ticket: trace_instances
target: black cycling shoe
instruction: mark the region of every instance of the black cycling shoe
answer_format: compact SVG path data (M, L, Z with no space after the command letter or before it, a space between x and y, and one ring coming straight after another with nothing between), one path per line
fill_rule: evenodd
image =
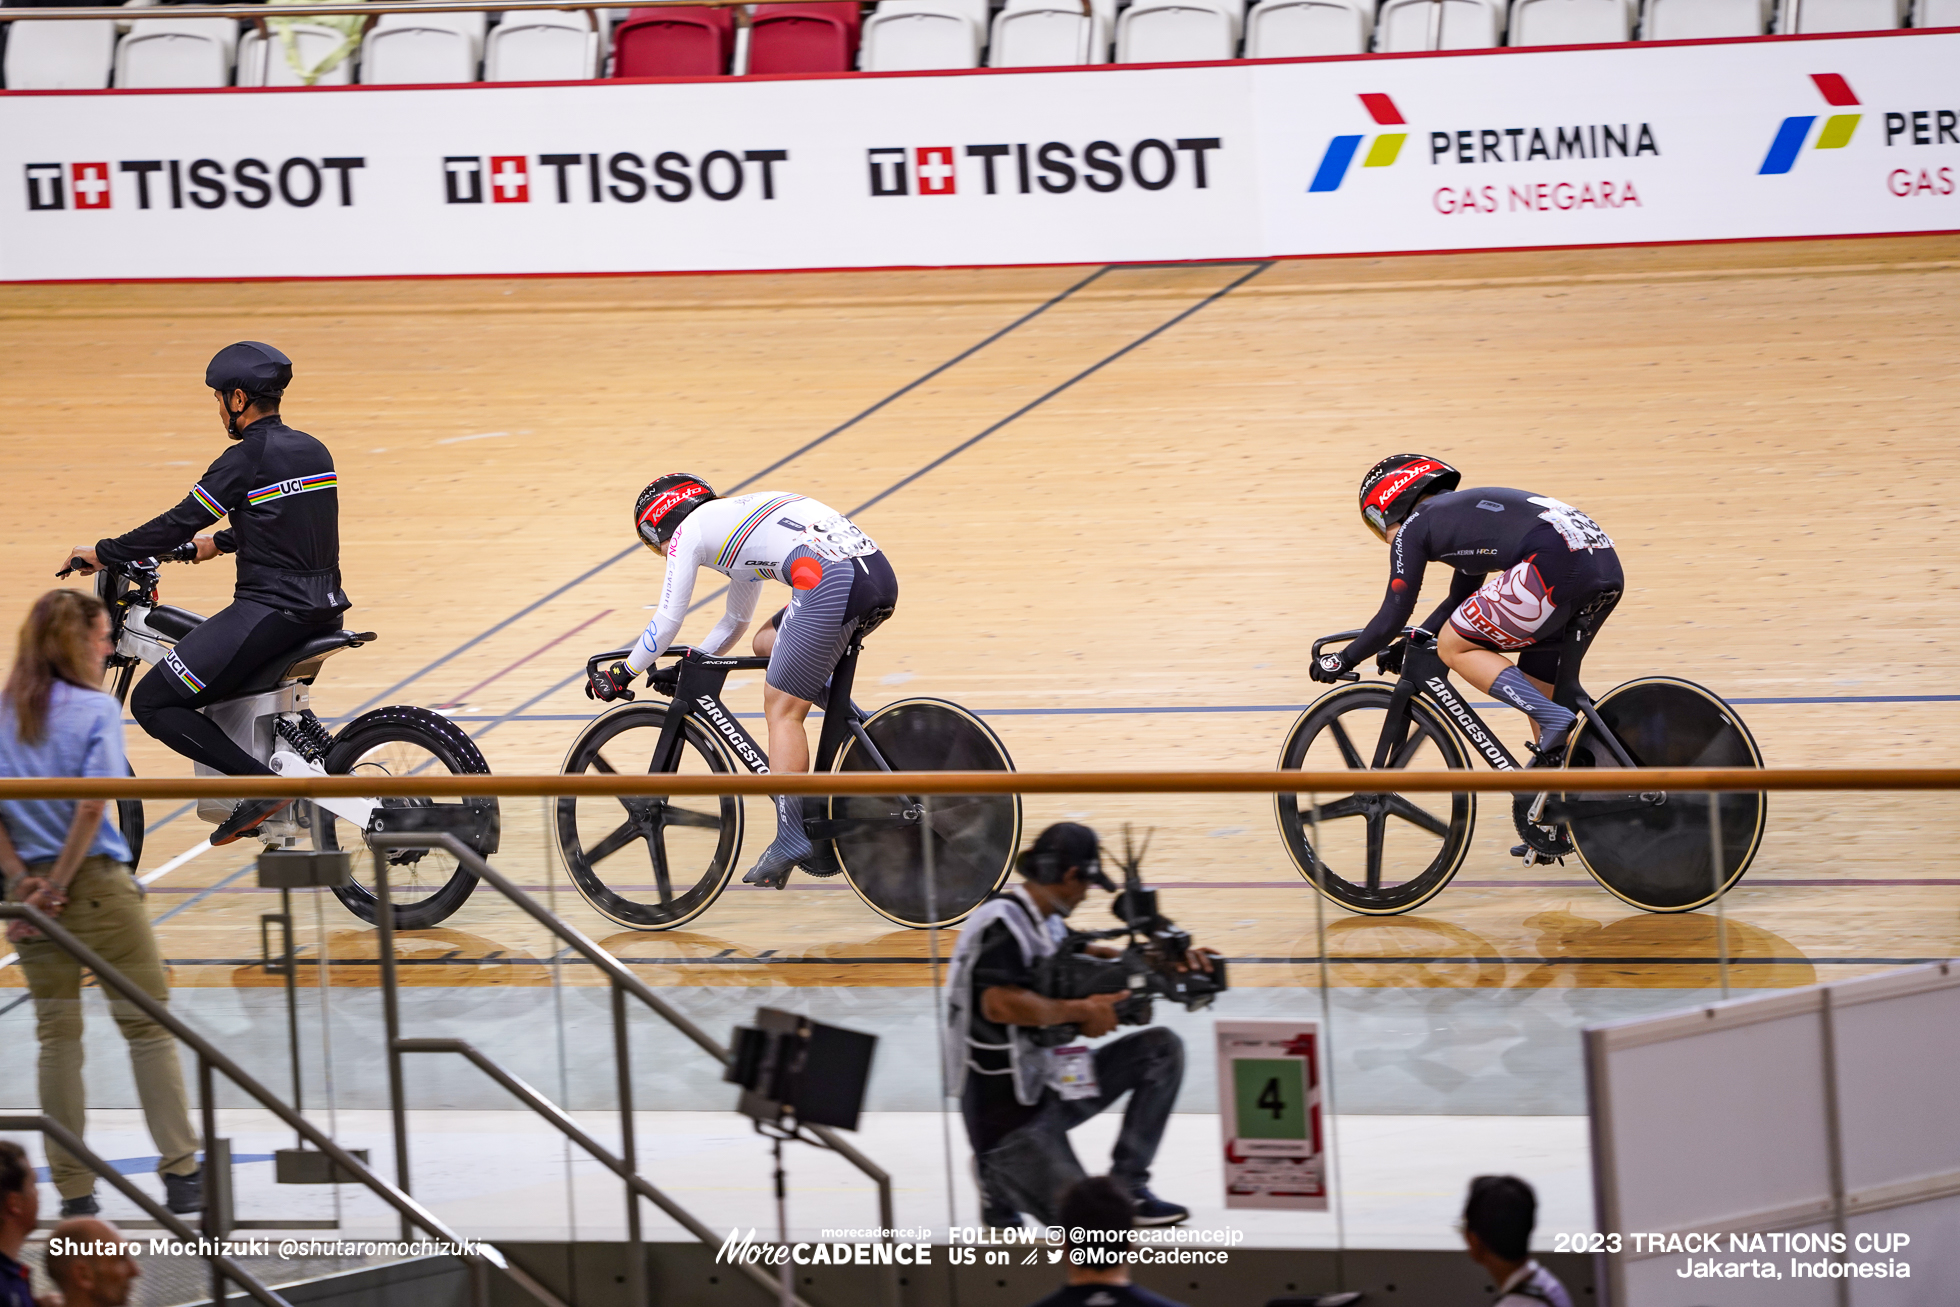
M218 826L208 841L214 847L226 845L252 833L265 821L295 803L293 798L243 801L230 817Z
M165 1174L166 1206L169 1211L179 1214L192 1214L204 1210L201 1168L186 1175Z
M803 830L802 799L798 796L778 796L775 800L778 817L778 835L743 879L743 883L778 889L784 888L790 873L798 863L815 858L816 851Z
M95 1195L91 1193L62 1200L59 1214L61 1219L96 1216L100 1214L100 1207Z
M1562 765L1565 754L1565 746L1569 731L1547 747L1536 742L1527 742L1525 748L1531 760L1526 764L1526 769L1555 768Z
M1188 1219L1190 1215L1189 1209L1162 1199L1153 1194L1147 1187L1138 1186L1135 1191L1135 1218L1137 1226L1150 1227L1175 1225Z
M1543 853L1532 849L1526 844L1521 844L1511 847L1511 856L1523 859L1527 867L1536 866L1563 865L1563 859L1554 855Z

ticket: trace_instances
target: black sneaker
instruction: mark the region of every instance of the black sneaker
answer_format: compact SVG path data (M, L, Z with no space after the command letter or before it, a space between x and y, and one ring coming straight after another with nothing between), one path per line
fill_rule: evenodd
M96 1216L100 1214L100 1205L92 1192L78 1197L64 1199L61 1204L59 1214L61 1219Z
M1011 1206L997 1203L989 1199L982 1202L982 1224L989 1227L1006 1229L1021 1228L1024 1224L1021 1214Z
M1188 1208L1158 1198L1146 1187L1140 1186L1136 1189L1135 1208L1137 1226L1150 1227L1176 1225L1186 1220L1191 1216Z
M1568 732L1548 747L1542 747L1538 742L1527 742L1525 748L1531 760L1526 764L1526 769L1555 768L1560 767L1564 761L1566 739L1570 736Z
M210 838L210 844L214 847L223 846L252 833L265 821L292 805L295 799L244 800L225 821L219 825Z
M202 1212L204 1206L201 1169L185 1175L165 1174L166 1206L169 1211L179 1214L188 1214Z

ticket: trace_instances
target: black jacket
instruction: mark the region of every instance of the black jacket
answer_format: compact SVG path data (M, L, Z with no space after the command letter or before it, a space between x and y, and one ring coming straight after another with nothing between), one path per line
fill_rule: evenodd
M324 620L352 606L341 588L339 568L337 477L330 452L318 439L287 427L276 413L256 421L214 461L188 495L174 508L121 537L99 541L95 550L104 562L123 565L180 545L222 517L230 516L230 528L215 535L217 548L237 555L235 597L287 611L301 621Z

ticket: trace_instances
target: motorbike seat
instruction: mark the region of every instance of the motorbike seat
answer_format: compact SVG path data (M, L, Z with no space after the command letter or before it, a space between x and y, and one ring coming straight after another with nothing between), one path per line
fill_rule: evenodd
M315 680L325 659L345 649L358 647L378 639L377 633L339 630L320 634L291 649L285 651L252 674L232 697L239 698L271 691L286 681L295 680L310 684Z
M146 620L150 629L174 642L180 641L205 620L202 616L184 609L164 604L159 604L150 609Z

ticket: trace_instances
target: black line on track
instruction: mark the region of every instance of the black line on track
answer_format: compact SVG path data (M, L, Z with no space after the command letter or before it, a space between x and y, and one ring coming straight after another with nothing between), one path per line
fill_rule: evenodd
M1172 328L1273 266L1274 260L1258 262L1250 270L1118 350L1085 369L936 458L848 512L847 516L856 517L1010 424ZM569 676L471 734L477 740L529 708L583 678L582 671ZM724 592L725 586L689 606L690 613L706 605ZM1069 292L1093 280L1093 275Z

